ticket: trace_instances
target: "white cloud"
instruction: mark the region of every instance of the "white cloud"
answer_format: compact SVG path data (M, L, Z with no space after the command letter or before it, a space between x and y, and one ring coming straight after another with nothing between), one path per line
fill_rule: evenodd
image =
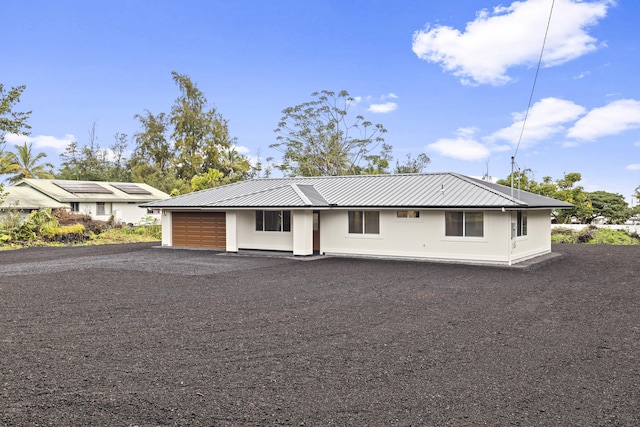
M634 171L639 170L640 170L640 163L636 163L634 164L630 164L625 167L625 169Z
M359 104L362 100L362 97L358 96L354 96L352 100L349 104L350 106L354 106Z
M636 143L635 141L634 146L639 147L640 147L640 141L637 142Z
M574 76L573 77L574 80L578 80L586 77L590 75L591 73L590 71L586 71Z
M640 101L629 99L622 99L611 103L603 107L593 109L581 119L577 121L573 127L568 131L567 137L591 141L603 136L618 134L630 129L640 128Z
M377 104L371 104L368 109L369 112L376 113L388 113L393 111L397 109L398 105L394 102L385 102L387 103Z
M464 32L449 26L427 26L422 30L414 32L412 49L419 58L434 63L440 64L442 68L460 78L462 84L485 84L500 85L508 82L512 79L506 74L509 68L522 65L529 66L537 63L540 53L550 11L550 2L546 0L515 1L508 7L497 6L492 12L485 10L478 12L475 20L467 23ZM596 49L597 40L586 32L587 27L595 24L606 15L607 9L610 5L614 4L614 0L600 0L592 2L585 2L578 0L556 0L543 58L544 66L559 65L584 55Z
M392 99L398 99L398 97L397 95L393 93L389 93L389 94L381 96L381 100Z
M27 144L32 143L34 148L53 148L58 151L62 152L70 142L76 141L75 135L69 134L65 134L63 138L59 138L54 136L45 135L29 136L13 134L5 134L5 140L9 143L16 145L21 145L26 142Z
M524 130L522 131L524 118L524 113L513 113L513 122L509 127L498 130L485 139L491 142L498 140L505 140L516 146L522 132L521 148L533 145L536 142L550 137L554 135L565 131L565 124L576 120L586 112L585 108L570 101L550 97L540 100L531 107Z
M441 139L427 146L427 148L436 152L443 156L470 161L484 160L490 155L490 149L476 140L473 136L475 128L460 128L457 132L457 138L451 139Z
M236 145L232 147L238 154L245 155L249 153L250 151L250 149L244 146L238 145Z

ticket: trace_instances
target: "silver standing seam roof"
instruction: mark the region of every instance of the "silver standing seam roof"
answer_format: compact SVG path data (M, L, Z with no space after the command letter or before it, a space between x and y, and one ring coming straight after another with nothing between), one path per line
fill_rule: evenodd
M371 175L319 177L276 178L253 179L144 204L143 207L186 209L191 208L315 208L501 208L509 209L532 208L550 208L554 209L571 208L571 204L531 193L515 190L508 187L453 173L428 173L423 174Z

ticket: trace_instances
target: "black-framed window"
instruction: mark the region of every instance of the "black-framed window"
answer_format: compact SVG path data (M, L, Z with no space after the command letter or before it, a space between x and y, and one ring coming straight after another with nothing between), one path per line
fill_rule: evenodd
M483 237L484 233L484 217L483 212L475 211L445 211L445 236L472 237Z
M379 211L348 211L348 232L351 234L379 234L380 232Z
M256 231L266 231L289 232L291 231L291 211L281 210L256 210Z
M420 211L412 210L405 210L401 211L397 211L397 218L420 218Z
M518 211L517 214L517 236L527 236L527 212L525 211Z

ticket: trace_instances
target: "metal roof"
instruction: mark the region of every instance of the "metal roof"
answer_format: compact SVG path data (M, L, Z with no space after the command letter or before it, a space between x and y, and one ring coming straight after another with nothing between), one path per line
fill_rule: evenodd
M80 202L123 202L142 203L169 198L169 195L146 184L142 183L131 183L91 181L59 180L35 179L24 179L13 186L7 188L7 190L16 187L30 187L61 203ZM136 192L124 191L127 189L134 188L130 186L135 186Z
M398 207L431 208L566 208L573 206L568 203L522 191L514 193L512 198L510 188L454 173L431 173L425 174L371 175L324 177L270 178L249 180L149 203L144 206L163 208L208 208L309 207L331 207L394 208Z
M20 187L14 186L4 187L7 194L0 208L13 208L25 210L34 210L42 208L50 208L55 209L69 207L65 204L59 202L28 186Z

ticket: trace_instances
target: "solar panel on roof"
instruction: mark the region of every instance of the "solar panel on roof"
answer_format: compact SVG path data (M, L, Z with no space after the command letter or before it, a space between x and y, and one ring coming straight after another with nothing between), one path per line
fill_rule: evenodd
M149 195L153 193L135 184L125 183L112 183L110 185L128 194Z
M59 187L71 193L90 193L111 194L114 192L94 182L85 182L63 181L54 181L53 183Z

